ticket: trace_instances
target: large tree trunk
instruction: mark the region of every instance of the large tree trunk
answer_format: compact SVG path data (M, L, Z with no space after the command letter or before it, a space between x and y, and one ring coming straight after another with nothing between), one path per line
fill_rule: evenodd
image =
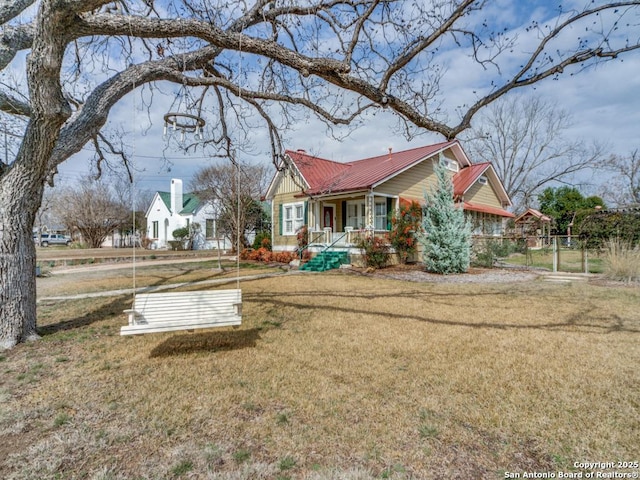
M66 42L58 27L71 20L67 11L55 9L66 5L55 2L42 2L38 12L32 49L27 61L27 77L32 106L32 112L19 150L12 165L0 172L0 348L10 348L20 342L37 338L36 325L36 293L35 274L36 252L32 237L32 230L36 214L41 204L48 163L62 126L72 112L62 93L59 78Z
M36 327L36 282L35 277L36 251L32 236L32 227L42 196L42 182L34 178L38 174L34 170L16 166L0 178L0 349L11 348L17 343L37 338Z

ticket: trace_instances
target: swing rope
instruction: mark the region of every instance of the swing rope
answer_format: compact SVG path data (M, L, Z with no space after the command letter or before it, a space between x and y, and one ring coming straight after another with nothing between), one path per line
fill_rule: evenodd
M135 302L137 285L136 282L136 240L137 236L136 221L136 209L137 203L135 183L135 167L136 145L136 134L135 130L137 123L137 108L135 92L137 86L135 76L132 81L133 105L133 126L132 154L130 160L131 166L130 173L131 189L130 198L131 196L132 219L132 239L133 243L132 248L132 279L133 297ZM131 16L128 17L129 34L133 39L133 30L131 20ZM133 57L133 47L130 55Z
M136 155L136 136L134 131L132 146L132 157L130 161L132 165L131 174L131 187L132 229L133 244L132 261L132 279L133 297L135 301L137 289L136 276L136 239L137 235L136 226L136 207L135 168L134 160ZM231 160L236 169L236 202L237 202L236 215L236 289L240 291L240 260L241 238L240 226L241 214L241 194L240 190L241 174L240 165L237 159L235 148L232 153ZM240 34L239 39L238 84L238 97L242 102L242 90L241 83L243 61L242 54L242 37ZM133 97L133 126L137 125L137 107L135 95ZM183 76L186 70L186 55L183 51ZM130 34L134 36L129 19ZM133 79L133 92L136 88L136 83ZM237 117L237 126L240 127L240 119ZM186 80L184 86L186 89Z
M239 291L240 275L240 214L240 203L241 199L240 190L240 167L234 148L234 161L236 168L236 183L237 205L237 209L236 228L237 232L236 245L236 287ZM242 108L242 93L241 88L242 66L242 35L239 35L239 49L238 72L238 97L240 101L240 112ZM240 131L240 120L237 116L238 127L236 131Z

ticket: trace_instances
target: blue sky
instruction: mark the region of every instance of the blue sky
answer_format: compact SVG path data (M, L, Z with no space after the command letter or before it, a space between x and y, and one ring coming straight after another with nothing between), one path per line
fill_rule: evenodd
M521 93L539 95L572 114L575 126L567 133L570 137L588 142L596 140L607 144L611 152L624 155L640 146L640 54L632 54L620 59L593 67L572 76L561 76L558 80L548 79L534 87L523 89ZM129 95L112 111L111 122L121 130L133 132L130 138L130 153L138 170L136 179L140 189L167 190L171 178L182 178L186 184L197 169L210 164L212 160L199 150L186 155L176 150L167 150L162 133L162 118L174 98L157 96L150 114L141 110L139 97ZM301 148L323 157L344 161L383 154L391 147L395 151L442 141L442 136L427 132L409 142L395 130L396 120L390 111L381 111L375 115L367 115L357 130L350 132L345 129L335 131L343 139L337 140L329 135L325 126L314 119L298 122L293 130L286 134L285 148L296 149ZM490 89L487 72L477 66L469 66L465 51L448 45L443 49L446 68L443 78L447 88L445 100L446 114L452 119L456 114L455 106L472 102L480 89ZM533 18L544 20L549 17L550 11L557 7L557 2L540 1L516 2L508 0L497 0L489 3L491 11L483 13L507 26L519 25ZM89 147L61 166L58 182L72 182L87 171L87 160L91 155ZM252 134L256 153L242 159L251 162L269 162L266 131L257 128ZM510 35L519 34L523 45L519 48L526 49L532 34L521 27L509 31ZM518 68L519 52L515 50L502 73L507 74L510 67ZM571 3L581 6L589 2L564 2L565 9ZM161 159L163 155L169 160L169 164Z

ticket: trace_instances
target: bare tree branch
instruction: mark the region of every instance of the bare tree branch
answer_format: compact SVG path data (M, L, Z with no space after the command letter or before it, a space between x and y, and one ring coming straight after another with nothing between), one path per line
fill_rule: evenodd
M522 209L531 206L539 190L554 181L570 180L573 174L594 167L604 156L604 150L600 145L586 146L583 141L566 139L565 134L571 125L572 119L568 114L550 103L536 97L526 96L524 97L506 97L496 102L483 114L477 118L476 125L467 136L467 148L472 158L492 163L516 207Z

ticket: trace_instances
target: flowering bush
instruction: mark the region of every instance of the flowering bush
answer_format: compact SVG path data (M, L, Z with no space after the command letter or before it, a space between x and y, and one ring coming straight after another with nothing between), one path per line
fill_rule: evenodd
M400 261L403 264L407 262L409 256L416 252L417 246L416 232L421 231L422 208L418 202L412 201L411 203L401 204L399 212L392 217L391 222L391 230L389 234L390 243L398 253Z
M296 235L297 239L298 251L303 251L308 245L309 236L308 233L308 229L307 225L303 225L297 232Z
M389 247L386 239L373 236L366 236L360 240L357 246L364 251L364 257L365 263L368 267L377 268L382 268L387 265L390 256Z

